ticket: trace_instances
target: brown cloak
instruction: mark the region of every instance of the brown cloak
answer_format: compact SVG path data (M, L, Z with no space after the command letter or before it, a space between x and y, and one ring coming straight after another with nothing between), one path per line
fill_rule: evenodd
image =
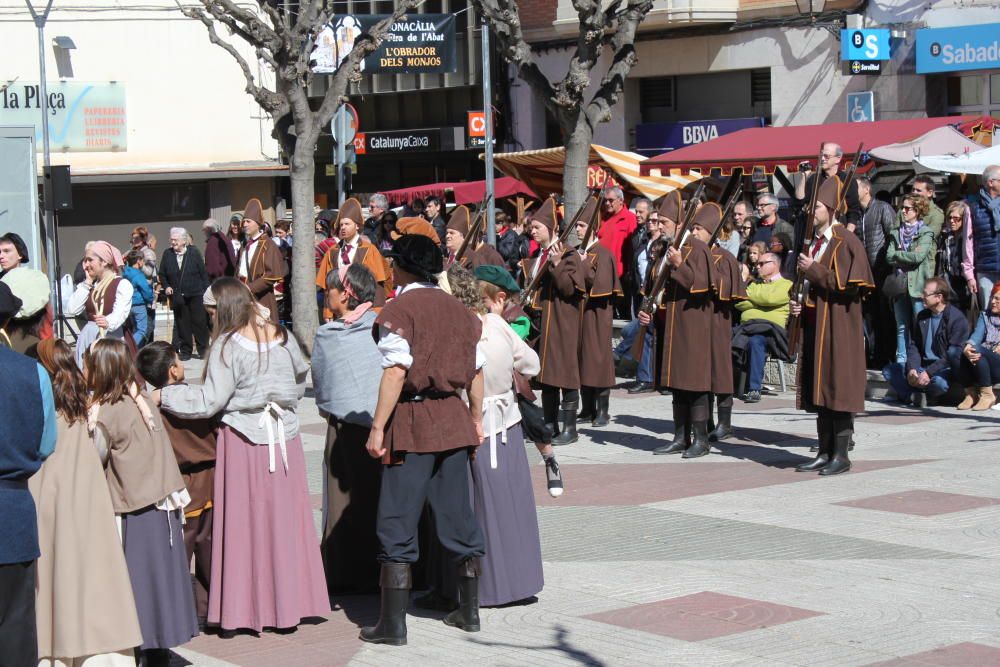
M671 389L698 392L711 391L712 348L710 335L713 319L712 292L717 281L710 250L703 241L690 237L682 249L682 265L672 270L664 291L665 320L660 384Z
M546 272L539 282L539 286L529 307L540 314L539 335L535 347L540 359L541 369L536 378L540 383L565 389L579 389L580 379L578 354L580 327L580 301L584 288L583 269L578 252L574 249L567 249L557 267L547 266L540 269ZM526 281L530 281L535 264L541 255L521 261L522 273Z
M462 260L462 264L471 271L478 267L484 265L492 265L506 267L506 262L500 253L492 246L487 243L483 243L477 248L468 250Z
M375 294L373 303L374 307L382 307L385 303L385 295L387 290L391 290L392 284L387 263L377 248L366 236L360 234L360 241L353 259L354 264L359 262L371 272L376 282ZM340 249L340 241L336 245L332 246L323 257L318 268L315 283L319 290L325 291L329 272L337 269ZM332 312L324 306L323 313L325 321L332 318Z
M712 392L716 394L732 394L734 390L732 359L732 313L735 301L747 299L746 286L741 276L740 265L730 252L717 247L711 247L711 253L717 276L716 292L713 302L712 347Z
M581 386L604 388L615 386L615 379L611 340L613 325L613 298L622 294L614 258L609 250L600 243L594 243L581 260L585 291L581 321L579 366Z
M246 255L248 247L252 249L253 253L250 259L246 283L256 299L260 304L269 309L271 322L278 324L278 314L277 301L275 295L275 285L284 279L287 272L287 267L280 249L265 233L260 236L257 241L252 244L244 244L241 248L237 266L243 261L242 257Z
M840 224L834 224L827 248L804 274L811 284L803 316L803 347L799 367L799 408L810 410L820 407L842 412L863 412L866 384L865 353L862 313L862 295L875 286L865 249L860 240Z

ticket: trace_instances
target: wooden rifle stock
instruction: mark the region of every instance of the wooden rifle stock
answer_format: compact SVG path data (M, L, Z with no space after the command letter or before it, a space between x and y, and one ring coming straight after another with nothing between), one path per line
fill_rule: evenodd
M457 252L455 254L455 262L459 263L467 251L469 246L478 235L485 220L486 207L492 203L492 195L487 195L481 203L477 214L469 228L469 232L465 237Z
M672 247L679 250L683 243L685 230L689 227L698 208L697 204L704 192L705 188L705 179L702 178L694 193L685 206L684 214L675 232Z

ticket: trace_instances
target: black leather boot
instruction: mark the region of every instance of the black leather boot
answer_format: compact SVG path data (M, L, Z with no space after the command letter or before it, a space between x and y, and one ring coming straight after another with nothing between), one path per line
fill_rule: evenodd
M563 425L560 433L552 439L552 445L557 446L566 445L574 443L578 440L577 425L577 417L578 401L563 401L560 410L559 410Z
M542 389L542 400L543 418L546 426L550 427L553 437L559 433L558 417L559 397L559 390L556 388L549 388L547 387Z
M851 466L848 453L853 435L853 415L848 414L839 414L833 420L831 437L833 456L829 463L818 472L820 476L829 476L841 474L850 470Z
M479 558L469 558L460 565L458 573L459 601L459 608L447 615L444 619L444 624L470 632L479 632L481 627L479 613L478 580L480 573Z
M654 449L653 453L657 455L666 454L674 454L682 452L688 447L687 431L689 422L688 405L678 392L674 394L672 407L673 411L674 431L672 442Z
M708 439L708 421L710 410L710 394L705 393L700 395L692 402L690 411L692 432L692 445L683 453L683 458L687 459L700 457L710 453L710 445Z
M596 412L591 425L594 427L600 427L607 426L610 422L609 407L610 389L606 388L596 391Z
M796 466L795 470L798 472L811 472L819 470L825 467L829 462L832 455L832 434L831 421L830 417L822 413L817 416L817 428L818 444L816 450L818 454L813 460Z
M733 396L731 395L720 395L717 397L718 413L718 421L716 426L708 436L709 442L716 442L721 441L733 435L731 423L733 400Z
M581 422L590 421L594 419L596 414L596 390L592 387L583 386L580 391L580 403L581 407L580 411L577 415L577 420Z
M362 628L359 637L364 642L399 646L407 644L406 614L412 582L409 563L382 563L380 580L381 590L381 607L380 618L376 626Z

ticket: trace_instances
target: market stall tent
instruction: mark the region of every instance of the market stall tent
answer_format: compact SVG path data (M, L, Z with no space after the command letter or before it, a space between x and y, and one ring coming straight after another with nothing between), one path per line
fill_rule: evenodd
M918 172L937 172L981 175L988 166L1000 164L1000 145L978 151L954 155L923 155L913 158L912 162L914 170Z
M904 164L908 165L915 159L922 155L961 155L984 150L984 146L969 138L953 126L949 125L934 129L912 140L882 145L868 151L870 155L880 162L895 164Z

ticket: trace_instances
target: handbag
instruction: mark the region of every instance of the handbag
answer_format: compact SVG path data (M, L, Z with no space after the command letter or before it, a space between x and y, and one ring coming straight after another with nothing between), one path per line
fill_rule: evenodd
M882 293L887 299L892 300L908 293L908 282L906 273L897 269L888 275L883 282L881 289Z
M550 443L555 434L550 426L546 425L542 408L534 402L535 396L526 377L515 371L513 375L513 380L518 407L521 415L521 422L522 430L526 439L536 443L545 444Z

